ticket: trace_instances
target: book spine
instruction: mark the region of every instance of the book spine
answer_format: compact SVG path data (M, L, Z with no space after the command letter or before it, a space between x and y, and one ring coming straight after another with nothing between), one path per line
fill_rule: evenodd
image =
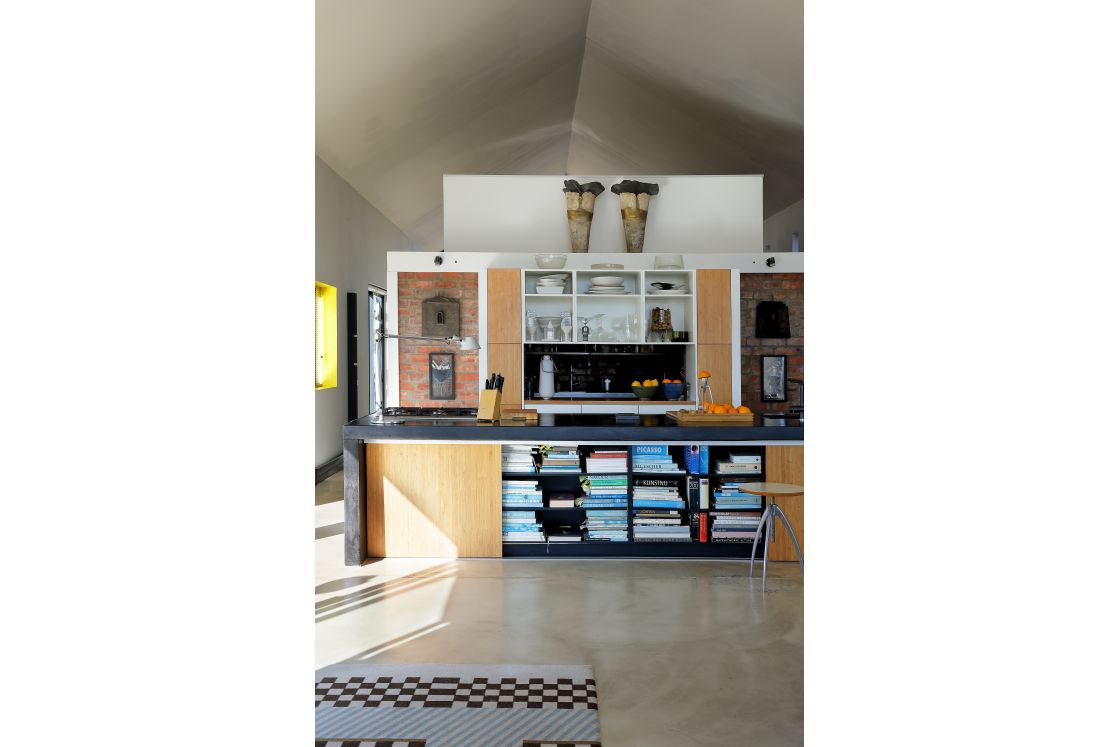
M699 516L699 542L708 542L708 515L702 512Z
M699 447L699 473L705 474L709 472L709 448L706 444Z
M702 509L706 509L710 508L710 501L709 478L703 477L698 479L698 497L699 507Z

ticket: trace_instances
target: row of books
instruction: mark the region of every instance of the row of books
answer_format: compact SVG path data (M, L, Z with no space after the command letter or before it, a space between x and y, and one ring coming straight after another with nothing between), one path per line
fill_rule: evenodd
M716 472L719 474L761 474L762 468L762 456L757 454L731 453L727 460L718 460L716 464Z
M540 473L580 473L580 456L577 448L573 446L555 446L545 450L540 450L541 458Z
M584 508L620 508L624 510L628 508L628 498L629 480L627 475L590 475L583 480L584 495L576 501L578 506Z
M587 473L592 474L601 474L627 471L627 454L625 450L596 449L589 453L586 461Z
M544 508L543 492L536 480L502 480L502 507L515 509L538 508Z
M633 490L633 508L673 509L685 509L685 502L678 491L678 482L673 479L645 478L636 478Z
M502 462L502 471L508 473L536 473L535 455L537 451L537 447L530 445L510 444L503 445L501 454Z
M712 511L707 513L694 513L690 515L690 539L701 542L752 542L757 538L760 527L761 513Z
M653 472L665 474L682 474L683 472L671 455L667 445L643 444L631 446L633 468L634 472Z
M739 509L762 510L762 497L745 492L743 488L751 483L740 481L722 480L713 495L715 509Z
M578 448L574 446L539 447L525 444L508 444L502 446L502 471L509 473L562 472L580 473L581 460ZM709 473L709 447L705 445L689 446L684 451L684 471L674 459L667 444L642 444L629 447L634 471L673 474L705 474ZM589 452L586 459L586 472L601 474L628 471L626 449L596 448ZM729 454L727 459L716 461L716 474L756 475L762 472L762 455L735 452ZM536 458L540 456L539 471Z
M678 541L687 542L691 541L690 527L680 511L642 508L634 511L633 523L634 541Z
M761 513L712 511L710 515L711 519L712 541L736 541L749 542L755 540L760 526Z
M520 511L502 511L502 542L541 542L545 541L542 523L536 520L534 512Z
M583 525L586 530L586 538L590 541L628 541L627 510L623 509L587 509L586 514L586 520Z

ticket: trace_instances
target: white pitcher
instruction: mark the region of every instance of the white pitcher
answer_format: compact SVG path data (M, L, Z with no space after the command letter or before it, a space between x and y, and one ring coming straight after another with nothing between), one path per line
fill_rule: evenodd
M544 355L541 360L539 370L539 394L542 399L551 399L555 393L555 378L556 370L555 363L549 355Z

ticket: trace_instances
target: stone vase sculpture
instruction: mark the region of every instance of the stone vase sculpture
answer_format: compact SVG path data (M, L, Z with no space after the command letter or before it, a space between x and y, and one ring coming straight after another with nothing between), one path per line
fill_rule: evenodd
M596 197L605 190L604 186L598 182L592 182L580 185L574 180L564 180L564 190L572 251L574 253L588 253L590 228L593 217Z
M659 192L658 184L625 180L611 187L612 192L619 195L626 248L628 253L641 253L643 249L645 230L651 197Z

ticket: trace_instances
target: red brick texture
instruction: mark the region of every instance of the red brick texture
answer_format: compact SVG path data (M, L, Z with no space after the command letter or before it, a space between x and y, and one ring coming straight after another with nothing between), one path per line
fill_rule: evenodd
M747 274L740 275L741 369L742 401L754 411L777 410L798 404L797 386L787 388L787 401L762 403L761 398L761 378L760 371L762 355L786 355L787 379L804 379L804 273ZM763 301L783 301L789 309L791 338L786 339L755 339L756 305Z
M447 407L477 407L479 398L478 369L479 356L477 351L463 351L440 344L413 340L399 340L400 406ZM400 272L398 276L398 333L402 335L422 335L421 304L427 298L442 296L458 299L460 303L460 336L477 336L479 332L478 273L434 272ZM455 400L429 400L428 356L430 352L449 352L455 355Z

